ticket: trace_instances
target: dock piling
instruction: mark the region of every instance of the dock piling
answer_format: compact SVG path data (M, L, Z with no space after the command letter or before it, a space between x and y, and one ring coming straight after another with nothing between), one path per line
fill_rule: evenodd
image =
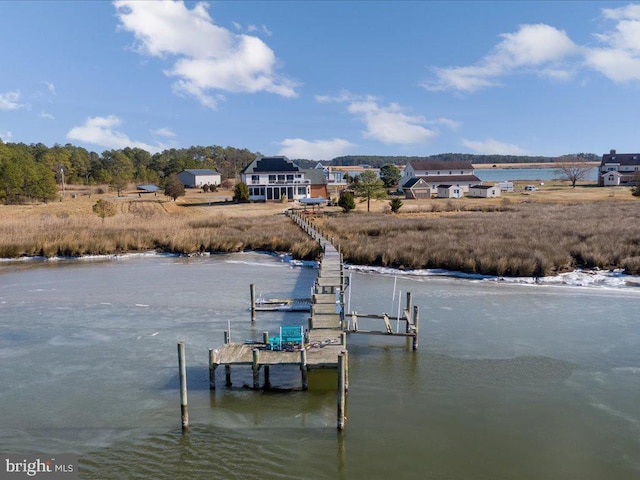
M184 431L189 428L189 422L188 407L187 392L186 371L185 346L183 342L178 342L178 359L179 365L180 387L181 416L182 430Z
M252 359L253 381L253 389L259 389L259 369L260 367L258 363L259 361L259 351L256 347L252 351Z
M346 395L345 382L346 378L345 363L345 358L344 354L338 354L338 389L337 396L338 394L337 407L337 427L338 431L343 431L345 426L345 417Z
M305 348L301 348L300 353L301 361L300 365L301 373L302 389L307 391L308 387L308 379L307 356L307 352Z
M231 375L231 365L227 364L226 366L225 364L225 383L226 387L230 387L232 386Z
M418 345L419 339L418 340L419 328L419 308L416 304L416 306L414 306L413 318L414 326L414 330L413 343L412 348L414 351L418 349Z
M256 316L256 293L255 284L250 284L250 288L251 308L251 322L255 324Z
M214 349L209 349L209 376L210 388L211 390L215 390L215 373L217 365L216 362L216 354Z

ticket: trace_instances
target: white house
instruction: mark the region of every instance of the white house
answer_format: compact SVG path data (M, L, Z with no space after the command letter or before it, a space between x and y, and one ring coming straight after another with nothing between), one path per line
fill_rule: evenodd
M493 186L485 185L474 185L469 188L468 195L469 197L484 198L495 198L501 196L501 188L497 185Z
M464 190L459 186L442 184L437 186L437 198L462 198L464 195Z
M452 161L430 160L409 162L406 167L399 183L399 189L402 190L405 183L413 178L418 177L422 179L433 191L437 190L439 185L448 185L459 187L464 192L468 192L470 185L479 185L483 183L474 173L474 169L470 161Z
M289 200L299 200L305 198L327 198L327 184L323 172L318 169L305 170L300 168L296 163L283 156L275 156L273 157L258 157L243 169L240 174L242 182L246 183L249 188L249 197L251 201L277 201L285 197Z
M177 175L179 180L180 180L186 188L196 188L201 187L206 184L211 185L220 185L221 181L221 174L215 171L207 169L187 169Z
M610 150L610 154L604 154L599 169L599 186L606 186L633 185L637 180L637 175L640 175L640 153L622 154L617 153L616 150Z

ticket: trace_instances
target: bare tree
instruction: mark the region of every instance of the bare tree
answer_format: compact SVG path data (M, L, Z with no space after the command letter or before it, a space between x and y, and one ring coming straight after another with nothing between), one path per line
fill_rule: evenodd
M555 167L562 176L562 178L571 182L573 188L575 188L578 181L583 180L588 177L594 167L590 164L586 163L582 160L576 157L565 157Z

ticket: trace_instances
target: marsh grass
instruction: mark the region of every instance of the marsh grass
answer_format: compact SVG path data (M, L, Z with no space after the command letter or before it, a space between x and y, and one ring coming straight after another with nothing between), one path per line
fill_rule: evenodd
M338 239L346 260L351 263L377 265L406 269L435 268L502 276L544 276L572 270L576 268L623 268L628 273L640 273L640 212L636 204L627 202L619 203L584 203L572 205L527 203L502 206L495 210L460 212L427 216L417 215L352 214L327 218L321 226Z
M349 263L395 267L404 269L435 268L503 276L544 276L579 268L622 268L628 273L640 273L640 210L636 202L622 201L577 202L573 204L547 203L522 203L503 201L498 204L461 205L436 202L431 205L409 205L396 215L380 213L336 213L315 219L327 236L334 237ZM227 216L236 206L208 208L179 206L174 203L132 200L119 201L117 215L102 220L90 211L92 200L77 210L57 210L73 203L46 206L26 214L9 214L10 210L0 211L0 258L14 258L28 256L78 256L150 251L196 254L206 252L235 252L247 250L290 252L295 258L314 259L320 252L319 247L283 214L274 215L267 205L248 205L239 216Z
M207 252L235 252L247 250L261 250L279 252L291 252L298 258L306 259L315 258L319 253L319 247L286 217L282 215L259 217L235 218L212 217L195 220L186 215L165 212L158 204L149 204L122 202L116 216L103 220L93 215L46 214L5 218L0 225L0 257L9 258L28 256L43 256L48 257L111 254L154 250L164 252L191 254Z

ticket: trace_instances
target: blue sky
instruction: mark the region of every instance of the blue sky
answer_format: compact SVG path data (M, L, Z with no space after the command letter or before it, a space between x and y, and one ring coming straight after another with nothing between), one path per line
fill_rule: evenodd
M329 1L187 2L135 1L0 1L0 138L7 142L76 144L98 152L127 146L144 148L152 152L195 145L233 146L292 158L327 159L342 155L426 155L451 152L553 156L581 152L601 154L614 148L623 153L640 151L639 128L634 112L640 102L640 3L584 1L440 2Z

